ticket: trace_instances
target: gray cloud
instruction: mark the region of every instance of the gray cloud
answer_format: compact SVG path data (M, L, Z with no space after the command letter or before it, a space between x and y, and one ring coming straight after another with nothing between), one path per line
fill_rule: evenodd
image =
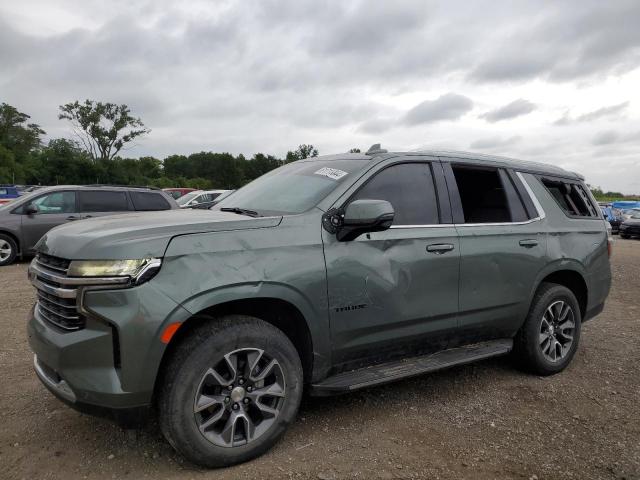
M559 2L551 4L529 16L514 18L509 29L491 35L494 41L501 37L504 42L500 48L496 48L493 55L483 55L475 68L470 74L471 79L482 82L493 81L522 81L535 78L545 78L555 82L596 76L601 77L634 69L640 57L640 32L635 21L640 14L640 3L633 0L623 0L612 3L588 0L578 4L571 2ZM503 37L504 31L510 31L510 38Z
M374 118L364 122L359 125L357 130L362 133L373 134L379 134L384 132L388 130L392 127L395 122L395 120L388 118Z
M471 143L470 146L471 149L486 150L491 150L498 149L514 145L514 144L518 143L523 139L519 136L513 136L504 138L500 137L491 137L477 140Z
M574 123L589 122L607 117L612 118L619 118L629 105L628 101L601 108L581 115L573 119L571 117L568 111L561 117L552 123L555 125L562 126Z
M623 133L613 130L606 130L597 133L592 140L592 144L598 146L615 144L636 143L640 143L640 131L637 132Z
M536 109L536 105L524 99L517 99L510 103L481 115L480 118L483 118L492 123L521 116L530 113Z
M638 122L637 104L608 105L604 79L613 77L628 88L629 72L640 67L640 30L635 19L640 17L640 4L637 0L552 2L541 8L538 0L484 2L405 0L394 2L287 0L230 0L223 2L196 0L186 3L164 0L92 2L57 0L53 9L48 0L31 0L27 8L19 2L0 2L0 98L32 116L52 137L70 135L67 123L57 120L57 105L84 98L128 103L153 131L127 154L163 156L210 149L249 154L259 150L280 155L300 143L315 143L324 154L378 141L410 149L427 139L437 144L503 152L507 155L559 163L568 157L587 174L607 175L600 169L602 148L628 169L624 175L611 176L611 189L633 189L632 178L640 178L640 146L627 131L629 122ZM478 122L473 103L495 102L496 81L502 98L540 99L531 131L525 136L508 122L493 123L526 110L525 100L484 114L488 122ZM603 108L585 113L581 105L553 104L555 82L562 82L572 98L583 98L585 83L601 95ZM555 123L576 125L559 133L551 127L559 108L568 112ZM407 100L422 102L407 111ZM426 92L458 92L437 97ZM563 152L555 154L558 140L563 142Z
M577 122L586 122L595 120L604 117L617 116L625 110L628 106L630 102L622 102L622 103L601 108L591 112L578 116L576 119Z
M404 119L405 123L412 125L436 122L446 120L456 120L473 108L473 104L472 100L462 95L451 93L447 93L434 100L427 100L415 106L408 111Z

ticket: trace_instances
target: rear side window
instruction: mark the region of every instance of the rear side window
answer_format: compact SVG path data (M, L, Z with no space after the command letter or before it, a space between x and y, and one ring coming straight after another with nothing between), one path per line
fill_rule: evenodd
M554 198L562 210L568 215L574 217L599 217L595 208L592 204L583 186L579 184L555 179L542 178L541 181L547 190Z
M502 169L494 168L480 168L472 166L455 164L451 167L459 195L464 223L506 223L526 221L529 217L511 179Z
M170 205L164 197L160 193L142 192L136 192L132 191L130 194L135 210L140 211L150 211L167 210L171 209Z
M406 163L391 166L379 172L358 191L351 200L364 199L385 200L390 202L394 209L395 213L393 225L430 225L439 223L438 204L430 165L426 163Z
M122 191L80 191L80 195L81 207L83 212L107 212L128 211L129 209L126 192Z

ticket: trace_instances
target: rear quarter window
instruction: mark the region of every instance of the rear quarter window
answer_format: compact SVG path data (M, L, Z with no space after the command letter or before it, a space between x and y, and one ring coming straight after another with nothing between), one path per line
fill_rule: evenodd
M171 207L167 200L159 193L145 192L130 192L131 198L136 211L150 211L169 210Z
M566 215L571 217L600 218L598 211L592 203L584 186L578 183L561 179L543 178L540 179L543 185Z

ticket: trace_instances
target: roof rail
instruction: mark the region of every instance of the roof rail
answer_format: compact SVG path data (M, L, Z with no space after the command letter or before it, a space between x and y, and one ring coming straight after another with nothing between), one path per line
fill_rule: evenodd
M148 189L153 190L161 190L159 187L149 186L130 185L110 184L87 184L81 186L88 187L106 187L129 188Z
M381 144L377 143L379 144L374 144L369 148L365 154L366 155L371 155L385 153L389 152L385 149L381 149Z

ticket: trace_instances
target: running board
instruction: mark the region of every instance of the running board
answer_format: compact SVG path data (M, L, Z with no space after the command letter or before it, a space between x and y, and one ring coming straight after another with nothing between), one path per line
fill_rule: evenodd
M319 396L350 392L359 389L386 383L473 362L492 357L505 354L511 351L513 344L513 339L500 339L444 350L433 354L405 359L392 362L363 368L338 374L330 377L317 384L312 385L312 394Z

